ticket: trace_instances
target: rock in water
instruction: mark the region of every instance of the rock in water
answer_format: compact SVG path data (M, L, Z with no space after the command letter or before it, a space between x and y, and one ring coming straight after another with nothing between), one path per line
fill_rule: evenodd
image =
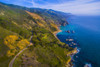
M75 33L74 29L72 32L73 33Z
M66 41L74 41L74 39L66 39Z
M83 67L92 67L91 64L87 64L89 63L85 64L85 66Z
M66 31L64 32L70 33L70 30Z

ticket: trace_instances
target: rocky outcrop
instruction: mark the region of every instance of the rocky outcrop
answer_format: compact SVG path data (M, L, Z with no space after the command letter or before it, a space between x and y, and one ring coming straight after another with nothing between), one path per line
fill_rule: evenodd
M62 27L63 26L70 24L66 21L62 23Z

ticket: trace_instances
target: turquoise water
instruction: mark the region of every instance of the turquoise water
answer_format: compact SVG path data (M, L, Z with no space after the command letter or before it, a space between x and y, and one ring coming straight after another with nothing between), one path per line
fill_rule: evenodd
M90 63L92 67L100 67L100 16L91 16L93 17L87 16L89 17L83 16L85 17L79 16L76 16L68 18L69 25L65 26L61 26L60 29L63 31L59 33L58 32L57 36L61 41L66 43L70 45L71 47L79 47L77 48L81 51L79 53L74 56L74 61L73 63L75 67L84 67L84 65L88 63L89 65ZM74 46L72 44L72 42L67 42L66 39L69 38L73 38L74 40L73 42L77 44ZM73 31L74 29L75 33L68 33L64 31L68 31L67 30Z

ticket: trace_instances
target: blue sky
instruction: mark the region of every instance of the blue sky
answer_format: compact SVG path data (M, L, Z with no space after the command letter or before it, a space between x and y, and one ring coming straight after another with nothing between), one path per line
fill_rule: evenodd
M12 4L24 6L29 7L44 8L48 9L52 9L65 12L70 13L77 15L100 15L100 0L0 0L0 2L2 2Z

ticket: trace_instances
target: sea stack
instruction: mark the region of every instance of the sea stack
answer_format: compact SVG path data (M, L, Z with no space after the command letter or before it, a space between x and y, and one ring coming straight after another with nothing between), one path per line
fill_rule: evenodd
M74 39L66 39L66 41L74 41Z

